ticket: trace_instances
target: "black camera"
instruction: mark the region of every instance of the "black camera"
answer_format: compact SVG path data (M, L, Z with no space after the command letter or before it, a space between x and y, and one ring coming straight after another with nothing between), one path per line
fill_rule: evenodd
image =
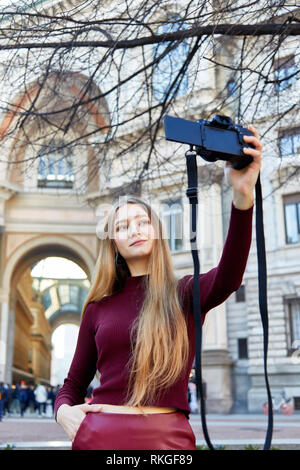
M195 122L166 115L165 114L164 119L165 135L167 140L188 144L194 147L197 154L207 161L212 162L219 160L229 161L232 165L234 169L240 170L246 167L253 161L253 157L243 152L243 147L249 147L254 148L252 144L247 144L242 137L246 135L253 136L253 133L247 129L239 125L234 125L231 118L227 116L215 115L210 121L200 120Z

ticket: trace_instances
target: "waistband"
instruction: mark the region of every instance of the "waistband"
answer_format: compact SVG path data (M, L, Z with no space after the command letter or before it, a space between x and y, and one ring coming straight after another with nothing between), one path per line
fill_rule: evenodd
M165 407L157 407L145 406L140 409L137 407L133 407L124 405L122 406L118 405L102 404L98 404L102 406L101 412L105 413L132 414L159 414L166 413L164 414L173 413L177 411L177 409Z

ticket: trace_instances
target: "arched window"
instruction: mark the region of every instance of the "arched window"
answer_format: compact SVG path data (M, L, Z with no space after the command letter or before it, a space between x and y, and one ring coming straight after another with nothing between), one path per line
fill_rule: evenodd
M164 56L155 66L153 74L153 90L154 96L159 102L163 99L181 68L187 55L188 47L187 40L182 40L178 46ZM160 26L156 33L160 35L166 33L174 32L179 30L186 29L186 24L180 21L180 17L173 17L169 23L165 23ZM176 93L176 97L182 96L186 94L188 89L188 76L186 71L184 76L179 78L180 84ZM154 58L159 57L165 51L169 44L169 42L164 42L156 45L154 49ZM174 91L177 87L178 81L174 87Z
M70 150L66 148L63 142L58 142L52 141L48 145L44 145L39 154L38 173L38 187L65 188L72 188L74 180L72 157Z

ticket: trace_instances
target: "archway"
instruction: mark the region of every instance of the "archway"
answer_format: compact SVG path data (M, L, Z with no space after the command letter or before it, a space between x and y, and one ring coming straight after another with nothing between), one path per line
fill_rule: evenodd
M38 382L50 383L51 345L51 334L61 324L70 322L79 324L81 311L88 289L94 262L89 251L80 243L62 236L38 236L24 243L16 249L6 265L3 277L2 290L2 313L7 313L7 335L5 347L5 369L4 380L10 384L14 381L25 380L29 382ZM85 279L52 279L49 285L40 290L34 285L35 281L31 274L31 269L40 261L55 255L55 259L62 258L70 260L80 267L85 274ZM77 305L63 301L63 292L68 299L77 297ZM46 308L47 296L49 304L49 294L52 301L50 310ZM3 298L3 292L7 292L6 303Z

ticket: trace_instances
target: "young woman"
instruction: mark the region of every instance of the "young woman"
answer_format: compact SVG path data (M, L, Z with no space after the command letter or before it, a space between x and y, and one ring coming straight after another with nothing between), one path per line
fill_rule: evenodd
M191 274L177 279L174 274L169 246L164 236L160 219L146 201L132 196L128 196L115 203L107 219L90 290L85 301L75 354L66 379L56 398L55 405L56 420L63 428L72 442L72 449L115 450L195 450L195 437L189 422L190 409L187 400L188 381L195 353L195 329L192 303L193 287ZM254 161L244 170L235 170L226 162L225 175L233 190L230 224L221 259L217 267L200 276L201 310L204 319L206 313L221 303L241 285L251 243L254 189L261 166L261 153L262 147L255 128L248 126L255 136L243 137L247 143L252 143L255 148L245 148L245 152L253 156ZM87 389L97 370L100 374L100 386L95 389L91 403L83 403Z

